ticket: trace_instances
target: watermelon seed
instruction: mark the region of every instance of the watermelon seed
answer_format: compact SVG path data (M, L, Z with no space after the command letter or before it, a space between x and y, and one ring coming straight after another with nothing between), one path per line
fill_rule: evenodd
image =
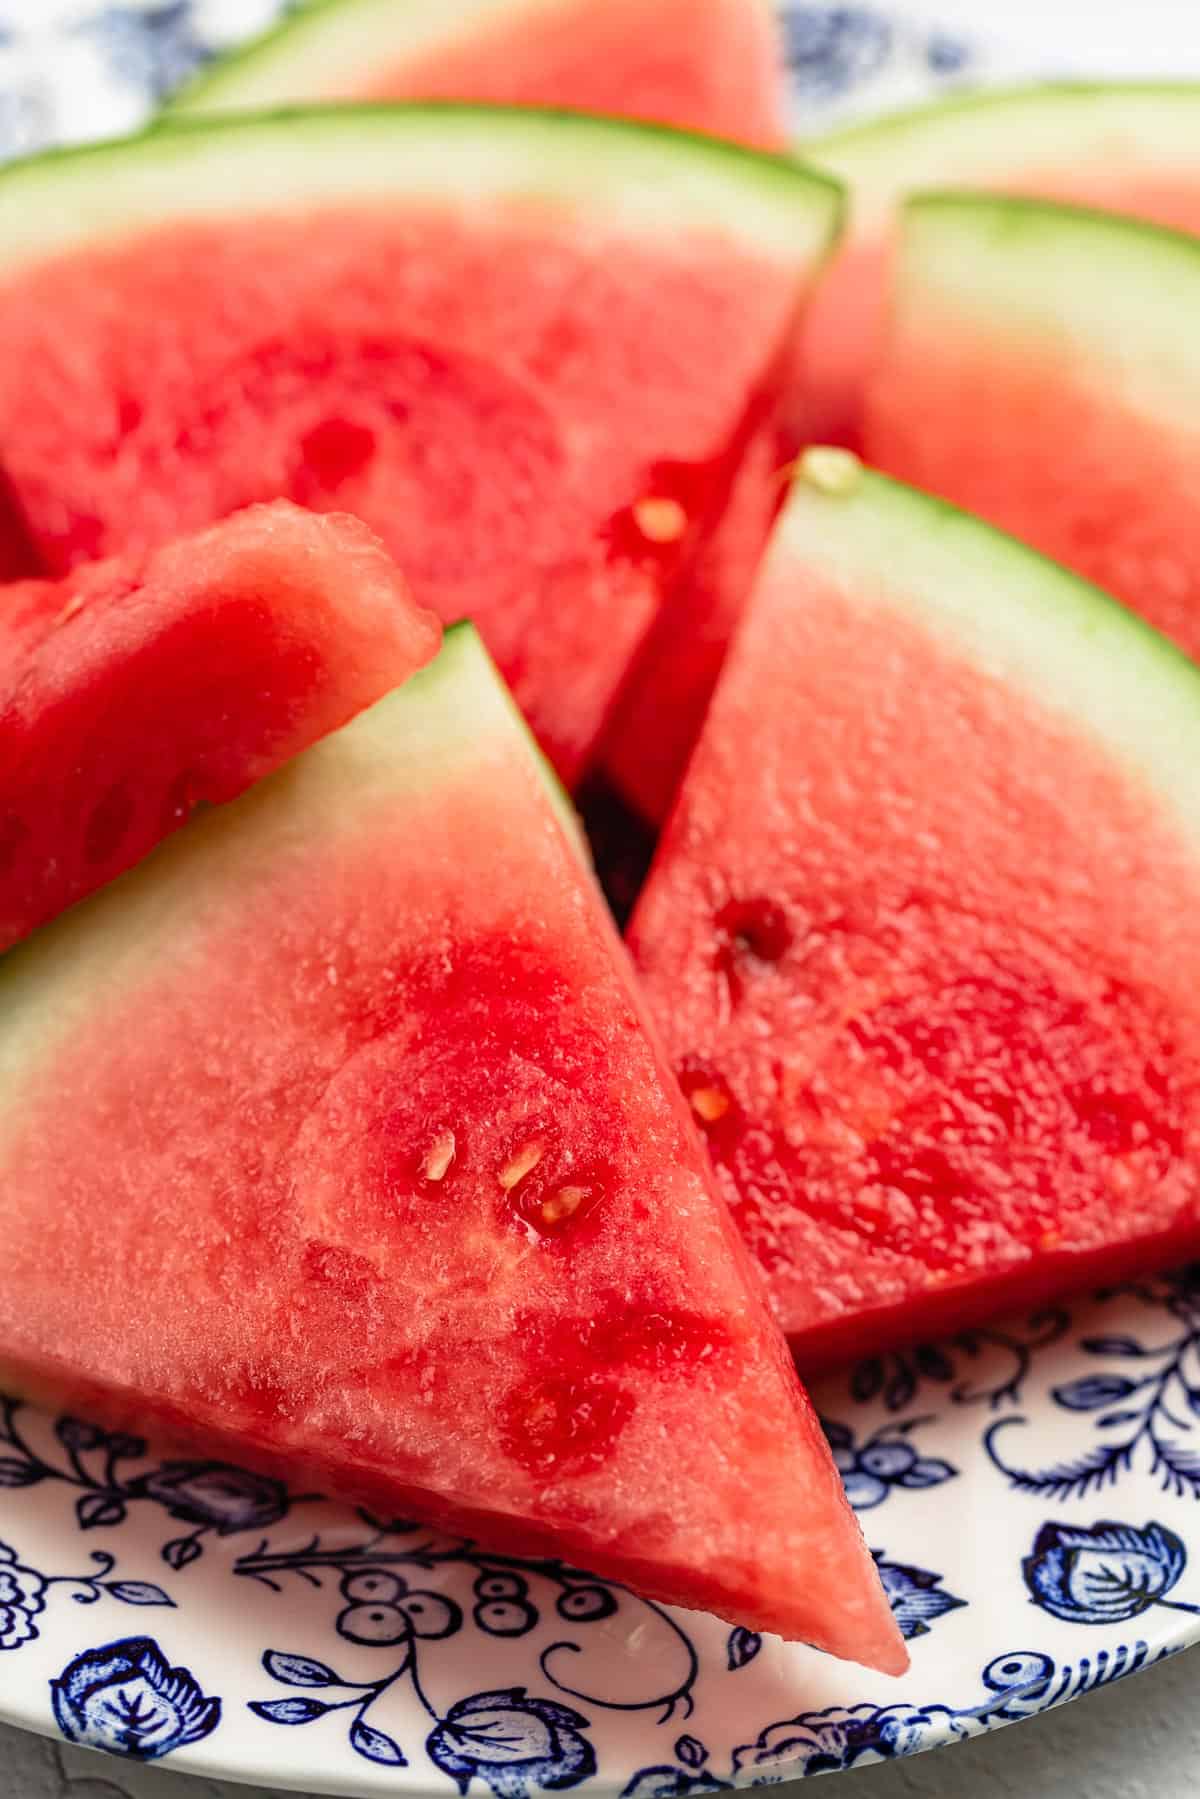
M678 542L687 530L688 518L685 509L676 499L660 496L647 496L636 502L633 508L634 520L643 537L654 544L667 545Z
M86 595L82 593L76 593L60 611L55 622L57 627L63 625L82 611L86 603Z
M730 1106L730 1098L715 1087L701 1087L694 1090L689 1097L694 1111L704 1124L715 1124L726 1115Z
M454 1159L456 1151L456 1139L454 1131L447 1128L437 1136L422 1165L422 1174L425 1179L434 1182L440 1182L446 1175Z
M523 1147L499 1173L499 1183L505 1192L511 1191L538 1165L544 1154L544 1144L538 1140L534 1140Z
M835 497L844 497L854 492L860 484L863 472L859 458L850 451L837 447L815 446L804 451L797 465L799 476L820 492Z
M540 1209L543 1221L549 1225L555 1225L573 1216L589 1196L583 1187L567 1186L560 1189L543 1202Z

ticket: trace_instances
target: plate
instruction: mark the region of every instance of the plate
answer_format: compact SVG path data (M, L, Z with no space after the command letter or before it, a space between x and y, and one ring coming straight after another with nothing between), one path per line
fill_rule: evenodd
M172 1456L136 1438L0 1399L0 1714L16 1724L124 1756L212 1775L331 1793L530 1798L547 1790L658 1799L864 1765L977 1736L1142 1668L1200 1638L1200 1268L864 1363L815 1391L831 1442L912 1654L912 1671L899 1682L698 1615L671 1611L560 1563L500 1557L406 1521L373 1518L215 1461ZM72 0L0 0L0 153L134 128L207 51L266 21L274 0L154 0L104 7ZM983 46L984 0L961 0L949 24L851 5L791 4L784 8L797 131L809 131L957 85L1071 62L1071 47ZM1116 53L1089 11L1089 44Z

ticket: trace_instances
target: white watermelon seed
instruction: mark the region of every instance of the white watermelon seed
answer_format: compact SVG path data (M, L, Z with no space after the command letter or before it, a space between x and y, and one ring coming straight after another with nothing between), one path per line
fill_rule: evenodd
M456 1139L453 1130L446 1129L437 1136L422 1165L422 1173L424 1178L437 1183L443 1179L452 1163L456 1152Z
M633 508L634 520L641 534L650 542L661 545L678 542L684 535L688 522L687 513L679 502L669 497L647 496L636 502Z
M499 1183L506 1192L510 1191L538 1165L544 1153L544 1143L535 1140L524 1146L499 1173Z
M799 476L820 492L835 497L844 497L854 492L861 482L863 467L858 457L848 450L825 446L814 446L805 450L801 456L797 466Z

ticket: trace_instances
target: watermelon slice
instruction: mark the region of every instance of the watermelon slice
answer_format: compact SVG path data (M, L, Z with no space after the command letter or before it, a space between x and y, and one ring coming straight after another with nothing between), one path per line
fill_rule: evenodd
M379 531L423 601L445 618L474 617L558 768L572 779L586 761L625 668L725 483L742 426L837 219L838 194L825 178L713 140L581 117L443 106L335 109L167 126L140 139L37 159L0 175L0 452L37 544L52 569L163 540L256 500L283 495L316 509L351 509Z
M196 821L138 869L15 951L0 967L0 1360L21 1389L185 1435L215 1435L225 1452L509 1549L557 1555L667 1600L705 1608L898 1672L907 1657L836 1473L672 1079L646 1034L632 972L526 732L468 626L457 628L431 668L239 801Z
M806 147L806 155L845 182L851 198L850 225L840 253L808 312L805 325L803 409L797 424L810 440L858 444L863 387L883 328L888 263L896 208L907 194L937 187L1001 190L1100 207L1180 229L1200 230L1200 84L1055 85L956 98L841 132Z
M140 859L198 805L229 799L374 701L434 655L442 633L434 616L415 607L380 542L357 520L331 515L322 519L278 501L155 552L91 565L58 582L28 581L0 591L0 951Z
M844 450L807 452L631 930L647 993L732 1205L803 1367L952 1329L999 1308L1162 1263L1200 1246L1200 793L1200 672L1109 598L966 515L865 471Z
M1200 464L1200 364L1191 323L1200 308L1200 239L1096 213L1023 200L934 195L914 203L907 216L886 350L868 392L863 443L875 464L982 514L1109 589L1194 656L1200 655L1200 532L1195 521L1194 491Z
M769 0L437 0L323 0L289 16L278 27L209 67L175 99L174 107L192 111L272 107L316 98L435 98L548 105L626 116L715 133L763 148L783 148L787 140L781 72Z

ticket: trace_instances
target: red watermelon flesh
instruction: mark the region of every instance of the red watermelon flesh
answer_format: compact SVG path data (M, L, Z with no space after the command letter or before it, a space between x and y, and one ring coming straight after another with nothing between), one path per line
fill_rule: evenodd
M896 1671L907 1658L832 1462L669 1073L647 1034L632 971L569 832L565 808L471 630L457 628L430 669L239 801L196 821L138 869L7 957L0 972L0 1362L23 1389L192 1437L217 1434L226 1452L506 1549L557 1555L668 1601L710 1609Z
M803 383L797 388L795 425L804 439L861 446L863 395L883 339L897 212L907 195L952 183L956 190L991 190L1089 206L1190 232L1200 230L1200 84L1144 84L1039 87L952 99L836 134L807 146L810 159L845 182L850 199L847 236L805 315L802 336Z
M795 447L777 418L772 418L758 428L741 462L719 523L660 611L617 702L601 750L607 779L641 819L660 826L671 810L743 606L751 588L786 486L785 470Z
M89 565L59 581L26 581L0 591L0 951L139 860L201 804L226 801L402 682L436 652L441 631L435 618L415 605L382 546L358 520L332 515L322 519L278 501L154 552Z
M841 452L813 451L784 514L631 930L632 947L678 1074L707 1135L721 1187L766 1275L777 1312L804 1367L953 1329L998 1309L1161 1263L1200 1245L1200 809L1192 774L1200 748L1200 676L1165 643L1098 592L964 515L863 471Z
M554 106L639 118L720 135L769 150L787 146L781 61L768 0L491 0L443 0L435 7L414 6L410 0L340 0L340 4L301 11L267 34L210 67L173 102L187 111L261 107L343 97L389 99L436 98Z
M869 389L863 444L875 464L978 512L1110 590L1194 656L1200 656L1200 534L1194 517L1194 491L1200 464L1200 367L1190 323L1200 302L1200 240L1102 214L1019 200L930 196L910 208L896 280L896 302L883 356ZM973 396L968 417L960 402L964 391Z
M282 495L317 510L351 509L377 529L423 601L445 618L474 617L558 769L572 779L586 762L625 669L728 477L727 466L836 218L836 191L788 164L708 140L615 123L508 109L346 107L281 118L224 119L161 129L144 139L33 161L0 176L0 334L0 448L33 536L52 569L158 542L256 500Z

